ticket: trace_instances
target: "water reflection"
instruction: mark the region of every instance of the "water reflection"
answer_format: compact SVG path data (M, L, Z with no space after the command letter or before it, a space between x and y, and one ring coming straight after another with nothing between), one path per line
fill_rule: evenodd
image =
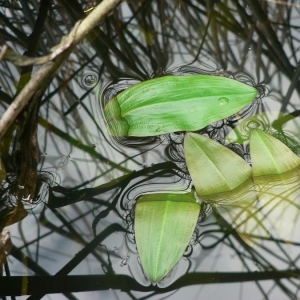
M299 236L295 230L298 226L299 222L299 203L300 199L299 191L300 185L299 169L290 171L288 174L271 176L253 177L256 185L250 196L248 191L245 191L244 197L249 198L245 201L242 196L237 203L231 203L228 205L220 205L215 208L220 214L232 227L236 229L239 234L244 241L251 246L262 242L262 239L278 239L283 240L289 243L298 242ZM295 232L298 235L294 236Z
M177 273L162 288L147 286L142 275L134 267L138 262L131 225L136 195L157 190L162 186L167 187L182 177L188 181L185 188L191 187L183 153L183 133L144 139L113 140L106 132L102 116L99 112L99 97L108 85L114 94L134 83L177 72L196 74L201 68L206 74L227 75L259 88L261 82L270 91L249 107L226 119L209 125L200 132L234 151L250 163L250 157L247 136L243 133L229 141L224 138L246 118L269 111L282 111L292 113L292 117L275 113L274 118L268 121L263 114L248 122L249 128L269 128L271 133L299 154L299 68L297 53L299 46L298 32L299 6L295 1L249 1L238 0L225 2L207 1L143 1L123 2L98 25L76 49L65 64L60 65L53 80L48 82L44 93L35 93L30 103L0 141L0 154L6 173L1 189L1 226L9 228L13 247L2 246L1 241L8 241L4 231L0 239L0 255L2 263L0 282L0 295L36 295L35 300L48 293L48 298L89 299L162 299L200 298L225 299L296 299L299 295L298 285L299 269L297 234L291 229L288 214L297 222L297 186L287 180L280 185L256 184L252 205L247 208L225 207L229 223L220 218L221 206L215 207L220 213L212 214L208 203L196 228L192 245L179 263ZM88 16L91 1L62 1L49 6L49 1L0 1L1 39L21 55L45 56L73 26L79 20ZM18 67L7 61L0 61L0 116L4 113L31 75L44 66ZM249 247L236 233L232 225L239 231L244 231L255 247ZM52 172L53 177L39 186L40 171ZM280 215L280 209L287 227L283 229L272 218ZM8 201L6 195L12 184L17 195ZM17 149L24 161L13 159ZM17 201L16 198L32 199L33 203ZM131 256L124 267L119 266L127 256ZM16 174L22 174L22 180L16 181ZM91 76L83 77L89 71L96 72ZM282 193L281 202L274 196ZM25 154L34 159L25 161ZM35 140L35 151L30 148ZM289 239L294 240L293 244L285 242ZM257 230L261 237L253 235ZM88 294L82 291L97 291ZM242 210L234 216L237 209ZM208 97L210 91L204 91Z
M299 186L300 183L299 170L292 170L287 174L274 176L270 178L259 178L255 180L258 188L260 210L268 221L268 225L269 231L273 237L283 240L289 243L297 242L299 239L298 231L294 231L299 227Z

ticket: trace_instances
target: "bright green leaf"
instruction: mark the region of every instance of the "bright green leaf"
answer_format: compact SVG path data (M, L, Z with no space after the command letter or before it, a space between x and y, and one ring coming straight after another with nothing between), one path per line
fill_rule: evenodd
M151 194L141 196L136 205L135 210L135 237L138 251L143 269L145 273L152 283L156 283L165 277L178 262L182 256L191 238L198 219L200 210L200 206L193 193L179 194L161 193Z
M245 184L250 189L253 181L251 180L252 174L251 167L239 156L231 150L216 142L199 134L192 133L188 133L185 138L184 145L184 149L187 166L193 181L197 194L201 197L208 198L217 202L218 198L217 194L220 194L221 199L226 199L226 197L223 193L227 192L228 202L232 199L238 200L233 197L233 194L238 195L240 189L241 191L245 189Z
M252 162L253 176L258 177L256 176L274 175L281 174L289 171L299 166L300 166L300 158L294 153L285 145L281 141L262 131L257 129L251 130L250 141L250 151Z
M257 96L257 90L253 87L244 84L238 81L224 77L207 75L175 76L170 75L149 80L132 86L120 93L109 102L104 108L104 112L109 133L114 136L151 136L179 131L195 131L205 127L211 123L226 118L237 112L250 103Z

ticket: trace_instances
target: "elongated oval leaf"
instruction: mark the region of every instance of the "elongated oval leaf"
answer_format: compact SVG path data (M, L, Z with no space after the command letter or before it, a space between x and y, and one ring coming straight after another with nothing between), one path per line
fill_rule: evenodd
M152 283L156 283L165 277L178 262L182 256L191 238L196 225L201 206L197 203L193 193L179 194L161 193L151 194L141 196L136 205L135 212L135 237L138 251L143 268L145 273Z
M125 90L112 99L104 108L104 112L109 133L114 136L150 136L179 131L194 131L203 128L211 123L230 116L240 110L251 102L257 96L257 89L237 81L225 77L206 75L193 75L191 76L166 76L149 80L135 85Z
M257 176L274 175L281 174L289 171L299 166L300 166L300 158L294 153L285 145L281 141L262 131L257 129L251 130L250 141L250 151L252 162L253 176Z
M184 145L184 150L187 166L196 189L197 193L200 197L204 197L220 193L229 192L237 189L247 182L251 182L252 173L251 168L242 158L232 151L218 143L201 135L193 133L188 133L185 138Z

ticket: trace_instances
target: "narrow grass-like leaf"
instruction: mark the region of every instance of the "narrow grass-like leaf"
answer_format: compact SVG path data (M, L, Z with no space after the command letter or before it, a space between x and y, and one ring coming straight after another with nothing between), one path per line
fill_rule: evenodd
M211 123L228 117L237 112L250 103L257 96L257 90L253 87L247 85L235 80L224 77L207 75L175 76L170 75L149 80L132 86L120 93L109 102L104 108L104 112L109 133L114 136L151 136L179 131L195 131L205 127Z
M193 193L179 194L161 193L151 194L141 196L136 205L135 210L135 237L138 251L143 269L147 276L154 284L163 279L178 262L182 256L191 238L198 219L200 210L200 206L197 202Z
M247 186L251 186L252 171L250 166L238 155L229 149L216 142L198 134L192 133L188 133L185 138L184 145L184 149L187 166L198 194L201 197L213 199L217 194L234 191L238 195L238 188L244 189L243 185L247 183Z
M0 157L0 185L2 181L6 179L6 172L5 167L1 159Z
M285 145L281 141L262 131L257 129L251 130L250 141L250 151L252 162L253 176L258 177L256 176L274 175L281 174L289 171L295 168L300 166L300 158L294 153Z

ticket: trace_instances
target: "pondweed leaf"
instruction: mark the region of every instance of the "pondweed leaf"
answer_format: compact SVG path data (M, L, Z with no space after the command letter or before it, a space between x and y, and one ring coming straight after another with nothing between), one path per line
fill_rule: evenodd
M282 174L289 171L294 169L300 166L300 158L285 145L281 141L262 131L257 129L252 129L250 136L250 153L252 162L253 174L254 177L269 175L275 175Z
M129 136L151 136L180 131L195 131L205 127L211 123L226 118L237 112L254 100L257 94L257 90L253 87L247 85L235 80L220 76L204 75L178 76L171 75L153 79L134 85L123 91L116 96L105 106L104 111L107 126L109 134L120 137Z
M221 198L226 200L225 191L227 194L228 202L233 201L232 199L239 200L231 195L232 191L235 195L239 195L239 189L243 190L246 188L250 188L252 184L252 172L251 168L242 158L232 151L224 146L210 139L198 134L192 133L187 133L184 142L184 150L187 166L193 181L197 194L201 197L210 199L214 201L218 201L218 194L220 194Z
M134 221L135 237L138 251L143 269L145 273L152 283L156 283L165 277L178 262L182 256L191 238L197 222L200 209L200 205L197 201L193 193L178 194L166 193L159 193L155 194L142 195L137 202L135 209L135 217Z

